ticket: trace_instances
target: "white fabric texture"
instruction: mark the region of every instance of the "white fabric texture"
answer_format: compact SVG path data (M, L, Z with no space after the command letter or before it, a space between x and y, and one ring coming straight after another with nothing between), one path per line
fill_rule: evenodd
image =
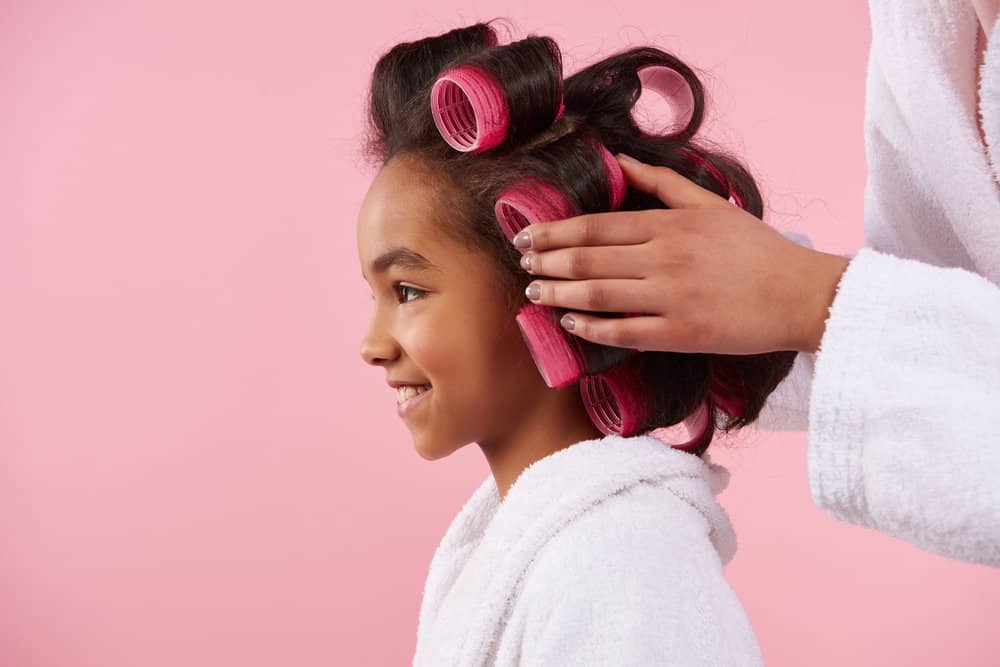
M1000 21L991 32L980 72L975 71L978 19L969 0L871 0L872 41L866 85L865 145L869 171L864 200L865 247L853 258L840 281L818 352L798 354L792 373L773 393L756 426L766 430L808 430L808 473L814 502L832 517L887 533L938 555L975 563L1000 566L1000 321L1000 191L997 184L1000 143ZM976 99L977 80L986 146L979 135Z
M422 600L414 665L418 667L482 666L615 665L737 666L763 664L760 649L743 608L722 572L736 550L736 537L727 514L714 497L728 485L729 471L709 460L674 450L652 436L607 437L583 441L536 461L520 474L501 504L492 474L480 485L452 522L433 557Z

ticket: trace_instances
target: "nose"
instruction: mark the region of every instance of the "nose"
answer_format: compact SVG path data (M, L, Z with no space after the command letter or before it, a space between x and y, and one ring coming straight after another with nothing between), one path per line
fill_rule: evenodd
M389 335L380 329L376 318L369 327L362 339L360 349L360 354L365 363L375 366L380 366L385 364L398 356L399 348L394 339Z

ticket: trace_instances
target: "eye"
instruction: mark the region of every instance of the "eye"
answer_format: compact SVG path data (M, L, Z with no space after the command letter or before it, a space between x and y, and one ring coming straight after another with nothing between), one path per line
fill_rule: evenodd
M393 288L396 292L396 293L402 297L402 303L406 303L420 298L427 293L423 290L397 282L393 284ZM412 299L405 299L406 291L419 295Z

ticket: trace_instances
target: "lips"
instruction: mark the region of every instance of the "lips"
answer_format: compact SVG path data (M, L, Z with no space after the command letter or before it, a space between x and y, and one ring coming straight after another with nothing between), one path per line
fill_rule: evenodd
M433 387L430 388L415 395L402 403L397 403L397 413L400 417L404 417L408 415L421 404L425 401L428 395L433 392Z
M408 399L412 398L422 392L430 389L430 384L412 385L408 384L406 385L400 385L397 389L397 401L401 403Z

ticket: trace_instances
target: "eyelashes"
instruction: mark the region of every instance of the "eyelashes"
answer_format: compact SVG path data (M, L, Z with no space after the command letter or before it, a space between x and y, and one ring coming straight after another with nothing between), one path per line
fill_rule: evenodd
M397 282L392 284L393 293L397 296L398 303L406 303L417 300L424 297L427 293L427 291ZM417 296L411 299L406 299L405 296L407 291L418 294ZM370 292L370 297L373 302L375 298L374 292Z
M403 297L400 302L405 303L422 298L426 293L425 291L411 286L397 282L392 285L394 291L399 297ZM419 295L412 299L405 299L405 290Z

